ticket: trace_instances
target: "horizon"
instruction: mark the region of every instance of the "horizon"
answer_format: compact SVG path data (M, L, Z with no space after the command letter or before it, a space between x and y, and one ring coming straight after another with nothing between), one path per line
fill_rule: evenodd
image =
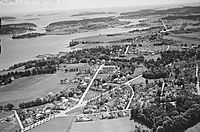
M79 0L72 1L72 0L28 0L0 0L0 13L1 15L6 14L14 14L29 13L46 12L65 11L74 11L83 10L102 9L115 8L142 7L156 6L155 7L170 5L181 6L193 6L200 5L200 0L190 0L192 1L186 0L171 0L163 2L162 0L162 2L158 0L150 0L152 1L146 0L140 0L140 2L136 2L135 0L128 0L125 2L122 0L117 0L113 2L115 0L111 0L107 3L106 0ZM121 4L121 3L125 3L126 4ZM69 7L71 8L66 8Z

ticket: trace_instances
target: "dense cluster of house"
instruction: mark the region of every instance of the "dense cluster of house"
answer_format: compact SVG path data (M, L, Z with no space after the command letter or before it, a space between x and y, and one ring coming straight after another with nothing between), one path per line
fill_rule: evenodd
M87 104L85 108L83 110L83 114L89 114L93 113L106 112L122 110L126 109L126 107L128 104L130 100L131 95L133 94L131 89L130 87L126 85L122 85L122 86L115 88L115 89L105 93L106 94L102 94L99 98L97 98L94 100L90 100Z

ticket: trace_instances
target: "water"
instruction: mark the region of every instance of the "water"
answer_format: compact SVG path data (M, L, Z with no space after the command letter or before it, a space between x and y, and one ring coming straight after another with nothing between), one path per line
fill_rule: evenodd
M126 32L134 29L135 28L129 29L128 29L117 27L119 28L109 28L96 31L87 32L68 35L52 35L39 37L35 38L27 39L12 40L10 35L6 35L0 36L2 40L0 43L2 50L2 52L0 56L0 70L5 69L6 69L14 64L32 59L35 59L35 56L43 54L52 53L54 54L60 52L70 51L70 48L67 48L69 42L73 39L81 37L86 37L101 34L113 33ZM108 16L112 16L115 14L99 15L73 17L69 17L71 16L69 15L76 14L79 12L86 11L84 10L80 11L64 11L50 12L22 14L18 14L6 15L9 16L14 16L18 19L11 21L3 21L3 24L17 23L26 22L30 22L34 23L38 25L37 30L37 32L45 32L45 27L50 23L58 21L75 20L88 18L103 17ZM118 13L114 16L118 16L120 12L131 11L141 9L142 7L132 8L128 7L130 8L120 8L110 9L104 10L106 9L99 9L94 11L104 11L106 12L113 11ZM138 24L138 19L130 21L133 22L130 24ZM148 7L144 7L143 8L147 8Z

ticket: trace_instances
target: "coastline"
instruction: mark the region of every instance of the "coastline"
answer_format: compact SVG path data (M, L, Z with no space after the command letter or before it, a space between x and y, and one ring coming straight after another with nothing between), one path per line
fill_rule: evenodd
M9 69L7 68L17 63L20 63L26 61L37 59L36 56L40 55L51 54L59 54L59 52L69 52L75 49L73 48L71 49L68 44L69 44L70 41L74 39L84 37L88 37L94 35L105 34L120 33L127 32L137 28L122 28L118 27L116 28L106 28L94 30L87 31L75 33L61 33L63 34L49 33L47 31L46 35L38 37L27 39L17 39L13 40L11 39L12 35L0 35L0 36L2 39L1 44L3 52L2 53L0 57L1 60L1 57L3 61L2 64L4 65L1 65L0 70L1 71L4 69ZM11 54L8 55L4 53L6 52L7 54L7 46L10 46L8 45L13 45L11 46L18 45L22 45L22 47L27 47L26 51L24 50L28 55L19 57L18 59L13 59L15 60L11 62L9 58L9 63L8 61L8 57L6 56L11 56ZM17 47L15 50L15 51L9 51L10 52L16 52L17 49L18 50L16 55L18 55L22 54L21 48ZM38 52L36 53L35 53L31 55L31 52L34 52L33 51ZM7 62L4 61L4 58L7 58ZM34 51L37 49L34 48L38 48L38 51ZM29 49L27 46L28 44L30 47ZM137 19L138 22L141 19ZM31 50L31 46L32 48L34 50ZM27 50L31 51L29 52L27 52ZM11 57L10 58L15 58L13 57L15 56ZM9 49L10 50L10 48L8 47ZM46 49L48 48L49 50ZM41 45L42 43L42 47Z

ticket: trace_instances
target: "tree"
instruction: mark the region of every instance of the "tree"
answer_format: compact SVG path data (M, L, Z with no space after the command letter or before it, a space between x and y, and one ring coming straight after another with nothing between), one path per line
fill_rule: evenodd
M9 104L8 102L7 107L8 110L12 110L14 107L14 105L10 103Z
M0 106L0 110L3 110L3 106L1 104Z

